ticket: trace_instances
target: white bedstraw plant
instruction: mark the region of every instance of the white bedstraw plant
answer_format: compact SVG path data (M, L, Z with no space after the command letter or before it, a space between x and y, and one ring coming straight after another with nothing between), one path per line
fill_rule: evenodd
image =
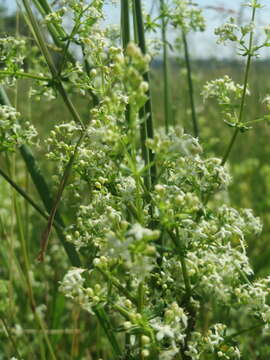
M145 142L148 150L153 151L157 172L152 188L146 188L145 179L149 170L140 146L140 135L143 123L150 115L138 116L148 99L149 85L144 76L149 69L149 57L132 41L124 52L115 40L107 38L107 29L98 27L103 18L103 1L69 1L61 2L68 10L46 16L46 23L61 23L59 16L72 15L73 29L68 40L83 49L83 61L76 63L66 54L59 77L66 80L66 89L95 96L99 99L85 114L85 128L69 118L54 126L48 139L48 158L56 163L61 177L75 149L78 137L83 130L85 135L79 146L72 167L73 171L64 195L67 207L71 205L73 212L73 223L65 229L66 240L73 244L84 259L81 266L69 268L60 285L60 289L68 299L76 303L101 325L112 353L106 359L153 359L172 360L180 357L184 360L220 359L235 360L241 357L241 347L237 342L237 333L248 330L240 327L244 323L259 326L267 332L270 323L269 278L255 279L246 253L247 237L256 238L263 228L259 220L250 209L235 209L226 204L220 205L213 194L226 190L231 180L228 170L218 158L206 158L198 140L187 134L179 127L170 128L167 134L161 129ZM204 91L204 97L217 97L233 117L234 102L243 94L242 86L236 85L227 77L208 84ZM188 1L175 1L174 21L184 27L204 27L199 10L188 7ZM1 107L0 120L12 128L3 132L7 147L14 147L13 134L18 134L15 124L18 114L14 109ZM234 39L234 26L216 32L224 39ZM188 12L189 21L182 20L182 10ZM45 89L55 84L41 81ZM129 110L129 124L125 115ZM259 7L255 0L251 5ZM69 204L69 198L77 200ZM89 64L88 72L83 66Z

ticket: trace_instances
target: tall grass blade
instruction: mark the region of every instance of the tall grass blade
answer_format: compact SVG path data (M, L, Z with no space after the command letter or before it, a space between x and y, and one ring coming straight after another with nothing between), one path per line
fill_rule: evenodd
M136 24L138 39L138 43L141 50L143 54L146 54L146 45L144 27L143 16L142 11L141 0L134 0L134 7L136 20ZM152 109L151 96L150 87L149 85L149 89L147 93L148 99L145 105L145 114L144 112L145 118L146 129L147 130L143 132L146 133L148 138L153 138L154 136L153 118ZM152 187L156 183L157 171L155 163L155 158L154 154L151 149L148 149L149 155L149 161L153 164L151 167L151 178L150 182ZM149 72L144 73L144 80L150 85Z
M195 104L194 89L192 75L192 71L190 58L187 39L186 34L184 30L182 30L182 38L184 46L185 62L187 71L187 75L189 91L190 102L191 110L192 121L193 125L193 129L194 137L198 137L199 135L199 129L197 117Z
M162 32L163 54L163 69L164 91L164 116L165 128L167 134L168 132L169 127L171 124L171 104L170 97L169 76L168 55L167 34L167 23L165 17L165 7L164 0L160 0L160 8L161 22L162 20L161 27Z

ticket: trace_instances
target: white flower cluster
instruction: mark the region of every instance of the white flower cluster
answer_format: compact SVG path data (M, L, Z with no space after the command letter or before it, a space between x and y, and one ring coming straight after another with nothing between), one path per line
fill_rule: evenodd
M233 41L233 42L238 40L239 32L240 30L238 26L235 22L234 18L230 18L228 22L221 26L215 29L215 35L219 36L218 37L218 41L217 42L221 44L222 43L226 43L226 41Z
M84 287L85 280L82 274L87 270L80 268L73 268L68 271L60 285L59 289L66 297L71 299L85 310L93 315L93 307L100 303L100 302L104 301L106 294L106 289L97 283L96 283L94 287Z
M235 346L230 346L226 345L226 325L218 323L211 327L207 332L205 336L197 332L193 332L191 341L189 341L188 345L188 349L184 354L188 356L193 360L200 360L203 354L212 353L216 354L217 359L230 360L235 360L240 359L240 353L239 349Z
M31 143L33 138L37 135L35 128L28 122L24 122L24 127L21 126L18 121L20 114L12 107L4 105L0 105L0 151L15 151L16 147L23 144Z
M231 78L226 74L223 78L217 79L206 83L203 90L202 95L204 100L211 98L216 98L220 105L228 105L232 104L235 105L235 102L241 98L243 90L243 85L235 84Z
M169 10L170 17L173 25L180 28L186 32L193 31L205 31L205 20L202 14L202 10L194 3L187 0L173 0L173 6Z
M0 38L0 61L1 67L3 70L12 72L16 73L16 71L21 70L23 71L23 65L26 52L26 43L24 39L20 39L9 36L4 38Z
M68 233L68 240L74 243L78 248L95 249L95 257L93 261L93 274L99 274L116 287L113 296L115 307L107 303L112 311L117 311L124 317L122 331L133 335L141 332L144 337L144 356L148 357L156 351L162 359L172 359L180 351L185 351L190 358L196 360L207 354L215 354L222 359L238 359L240 355L238 347L226 342L225 325L217 324L208 328L206 337L194 324L191 339L188 335L190 325L200 308L214 302L216 306L227 306L233 309L241 309L243 316L258 316L267 328L269 320L268 289L268 279L253 283L249 280L253 275L246 253L246 237L256 237L261 231L262 227L259 219L254 216L251 210L237 210L225 205L216 208L214 200L208 209L204 204L205 195L210 191L216 191L227 186L231 178L218 159L202 159L202 150L197 140L185 134L178 127L174 133L172 129L168 135L157 134L154 139L146 143L154 150L159 170L158 183L151 195L153 218L159 227L153 230L150 225L149 208L143 205L144 189L143 182L138 180L138 173L130 170L130 155L128 151L123 154L120 167L116 158L111 157L110 162L111 178L107 172L106 178L101 177L99 172L93 172L91 199L91 204L80 207L76 224ZM86 309L92 309L97 303L96 298L88 296L89 292L81 280L76 281L80 286L80 291L72 292L73 287L68 276L62 283L66 283L65 294L81 304ZM144 310L140 312L137 307L136 296L140 284L144 284ZM176 299L185 299L186 290L185 285L187 275L192 293L188 307L184 300L181 304ZM92 276L91 288L95 288L97 279ZM135 342L132 347L134 355L139 353ZM99 304L105 301L102 293L98 296ZM133 165L138 172L138 162L135 157ZM171 237L176 241L176 248L173 247ZM103 146L106 146L106 138L104 134ZM182 255L185 260L185 272L183 266ZM157 270L158 263L162 267Z
M244 87L239 84L235 84L233 80L229 76L225 75L223 78L217 79L206 83L203 89L202 94L204 101L211 98L215 99L221 108L226 123L231 126L235 126L238 122L237 114L236 109L240 109L241 99L243 95L243 91ZM250 95L248 87L245 94Z

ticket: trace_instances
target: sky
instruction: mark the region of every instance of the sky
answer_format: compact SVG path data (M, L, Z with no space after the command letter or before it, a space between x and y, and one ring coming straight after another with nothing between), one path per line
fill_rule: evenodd
M190 35L190 45L193 56L197 58L207 58L211 57L222 58L226 57L231 58L235 56L236 52L234 46L224 46L216 44L216 38L214 34L214 29L219 26L231 16L240 18L244 21L249 21L250 8L246 7L244 11L240 11L242 4L248 1L238 0L194 0L203 9L207 24L207 30L203 33L198 33ZM259 0L265 7L258 12L257 13L257 22L261 29L265 26L270 24L270 0ZM108 5L106 6L107 20L109 23L116 24L119 22L119 10L114 6ZM16 8L16 0L0 0L0 4L4 4L11 12ZM264 58L270 58L270 48L263 51L262 56ZM144 0L145 7L149 9L152 3L152 0ZM171 31L169 38L172 39L177 35L175 32ZM154 0L158 6L159 0ZM222 11L223 9L227 11Z

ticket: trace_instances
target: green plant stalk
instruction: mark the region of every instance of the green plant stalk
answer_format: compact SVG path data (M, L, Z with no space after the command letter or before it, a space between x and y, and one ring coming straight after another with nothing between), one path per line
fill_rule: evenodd
M182 358L184 360L191 360L190 356L186 356L185 352L188 348L188 342L190 338L192 332L194 328L195 322L195 315L193 307L191 302L192 292L190 281L187 269L186 263L185 256L183 252L183 248L181 242L178 231L175 235L173 231L170 231L168 232L175 246L179 253L179 257L181 265L181 268L185 286L186 294L185 305L186 303L186 308L189 314L188 324L187 331L187 336L186 336L184 345L181 348L179 354Z
M178 237L171 231L170 230L169 234L176 248L179 252L179 255L181 266L184 281L187 297L189 302L191 295L192 294L190 282L188 274L187 269L185 258L183 254L183 251L182 246Z
M134 304L137 306L138 304L137 298L131 294L130 294L129 290L122 286L120 282L115 278L100 268L96 266L96 270L102 274L105 279L109 282L110 282L121 292Z
M244 109L246 98L247 93L248 81L250 71L252 56L253 56L252 51L254 35L254 31L252 30L250 34L249 41L248 54L244 78L244 85L243 90L240 107L239 115L238 119L238 123L242 123L243 121ZM234 145L237 137L239 133L239 128L236 128L229 144L227 149L224 154L221 164L222 166L226 163ZM252 24L255 20L256 10L256 7L253 7L252 14L252 20L251 18Z
M61 48L63 45L62 41L59 39L63 38L63 39L67 37L67 35L65 31L60 25L55 22L52 24L48 24L49 31L52 37L55 44ZM52 12L52 10L50 6L46 0L33 0L33 2L44 19L44 17Z
M129 4L129 0L121 0L121 30L122 44L124 51L125 52L129 43L130 43L130 23ZM130 104L127 104L125 112L126 123L130 125L131 117L131 113Z
M146 47L144 27L141 0L133 0L134 2L135 15L136 19L137 27L138 43L141 50L143 54L146 54ZM151 96L150 86L147 94L148 99L145 105L145 117L141 119L145 119L145 122L147 138L153 138L154 136L153 118L152 109ZM149 153L149 160L152 165L150 169L151 173L151 178L150 182L152 187L155 184L157 176L157 171L155 162L155 158L154 154L151 149L147 149ZM144 80L150 85L150 81L149 76L149 71L144 74Z
M50 190L44 178L41 173L40 169L31 151L27 146L24 145L20 147L21 154L25 162L32 179L32 180L36 187L47 211L50 214L54 208L54 202L53 202ZM79 256L73 244L69 242L67 242L62 230L57 226L56 231L58 236L65 250L72 265L79 267L81 264ZM57 208L54 212L54 216L56 223L53 218L53 224L57 223L64 228L65 224Z
M137 24L136 13L135 0L132 0L132 5L133 21L133 31L134 41L137 45L138 43L138 28Z
M20 211L18 203L15 197L15 208L16 216L18 227L18 232L19 238L21 245L25 271L25 277L28 290L29 299L30 305L32 311L36 322L37 322L41 329L46 343L48 347L50 354L52 360L56 360L57 359L53 349L49 338L47 333L46 333L43 321L40 317L36 310L36 304L29 274L30 272L29 257L27 252L27 248L24 234L23 227L21 219L21 211Z
M146 188L148 193L150 193L152 185L151 175L150 164L150 157L149 150L146 145L146 141L148 137L147 134L147 130L145 118L146 116L145 112L145 108L141 108L139 112L139 116L141 120L140 129L140 136L141 146L142 156L144 160L146 171L145 170L144 180L144 184Z
M71 335L71 337L74 333L76 334L80 334L83 332L79 329L75 329L71 328L73 329L46 329L45 332L49 335ZM22 332L23 334L27 334L34 335L39 333L43 331L40 329L20 329L19 332L16 328L12 328L11 330L10 328L11 334L16 334ZM0 328L0 333L2 333L5 331L1 329Z
M191 110L192 119L194 136L197 137L199 136L199 130L197 117L195 103L194 90L192 77L192 73L190 57L189 52L187 39L186 34L184 30L182 30L182 39L184 46L185 62L187 73L188 84Z
M65 168L64 173L61 179L58 189L54 204L49 217L47 225L42 235L41 244L41 249L38 258L39 261L44 261L45 254L47 249L49 238L52 228L57 211L59 205L65 188L69 178L72 168L74 162L80 145L82 142L86 134L85 132L82 132L77 142L73 153L70 158L68 163Z
M142 314L144 302L144 291L143 282L140 282L138 288L138 313ZM142 352L143 350L143 346L140 332L138 335L139 349L139 360L144 360L144 357Z
M22 157L26 165L28 171L47 212L50 213L53 206L53 202L51 192L32 152L30 148L26 145L22 145L19 149ZM59 239L64 247L65 250L72 265L79 267L81 263L78 255L73 244L67 242L63 233L58 227L56 230ZM11 106L9 99L6 93L2 87L0 87L0 104L5 105ZM65 227L64 222L59 212L56 212L55 218L57 222L60 226Z
M122 44L124 51L126 48L130 41L130 25L129 6L129 0L121 0L121 30Z
M52 59L50 52L49 52L40 30L36 20L33 14L30 4L28 0L22 0L22 2L26 11L29 21L30 26L31 24L31 29L36 40L50 70L54 79L57 79L57 70Z
M15 354L18 359L19 360L23 360L18 351L16 343L13 337L12 333L7 324L4 318L3 318L2 314L0 314L0 318L3 324L4 328L11 343L13 347Z
M24 199L41 215L44 219L48 220L49 217L38 204L36 204L34 200L18 185L1 169L0 170L0 174ZM54 221L54 225L57 229L61 230L62 227L58 224L55 222Z
M13 76L23 78L31 79L40 81L51 82L51 78L46 77L37 75L35 74L27 73L20 71L16 71L14 72L10 71L0 70L0 77L1 79L2 75L7 76Z
M53 22L53 26L49 26L53 28L51 29L53 30L49 29L52 36L56 35L55 36L54 41L56 44L57 46L57 42L61 47L61 40L58 38L66 38L67 36L67 34L65 30L61 25L56 22ZM46 16L47 15L53 12L53 11L50 5L47 0L33 0L33 2L39 9L40 13Z
M41 172L41 170L37 163L36 159L35 159L33 154L29 147L25 145L21 145L19 149L22 157L25 162L28 171L34 184L38 191L40 197L48 213L50 213L53 206L53 199L51 195L50 190ZM57 222L61 227L65 227L64 221L58 212L55 217Z
M262 327L265 326L265 323L262 323L255 325L249 328L241 330L241 331L234 333L231 335L226 337L225 340L228 341L229 341L241 335L257 329Z
M163 53L163 70L164 92L164 115L165 127L166 133L168 133L169 127L171 124L171 110L170 112L171 106L170 96L169 79L169 72L168 55L167 36L166 31L167 33L167 25L164 12L165 12L165 7L164 0L160 0L160 4L161 24L162 33Z
M118 359L122 354L120 347L114 333L110 320L105 311L103 307L99 306L96 306L93 310L98 319L98 320L106 335L112 347L115 357Z

